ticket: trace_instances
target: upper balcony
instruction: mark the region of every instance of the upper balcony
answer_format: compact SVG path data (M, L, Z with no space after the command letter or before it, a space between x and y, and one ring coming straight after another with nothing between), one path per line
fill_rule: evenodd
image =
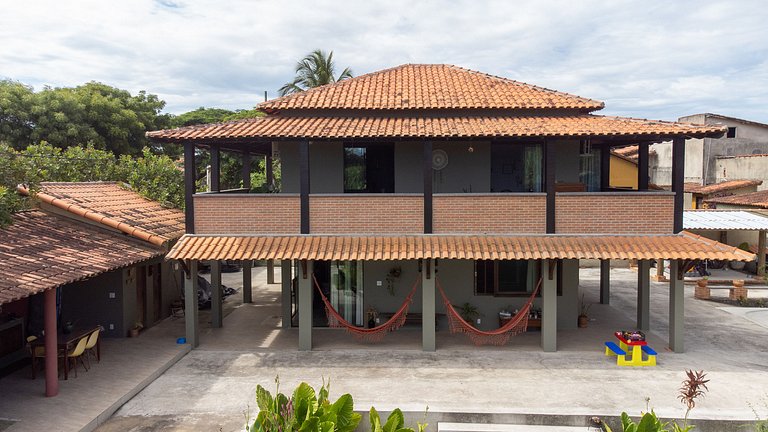
M194 233L205 234L369 234L531 234L537 233L588 234L666 234L674 232L675 194L670 192L610 188L610 154L576 141L564 141L544 145L540 143L452 142L429 144L428 150L419 142L348 144L327 142L310 144L303 151L299 143L281 143L275 150L280 154L281 184L280 193L256 194L239 192L194 194Z

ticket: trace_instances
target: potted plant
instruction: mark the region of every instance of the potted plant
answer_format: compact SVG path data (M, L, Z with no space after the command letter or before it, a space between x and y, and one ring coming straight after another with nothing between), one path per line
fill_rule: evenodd
M694 297L700 299L710 299L710 291L708 287L708 276L705 276L696 281L696 285L694 292Z
M588 326L589 318L588 313L591 307L591 304L586 303L584 294L582 294L581 299L579 304L579 308L580 312L578 318L578 328L585 328Z
M401 267L397 266L399 267L394 267L389 270L386 277L387 287L388 292L393 296L395 295L394 283L401 275L402 271Z
M133 327L129 332L130 337L138 337L140 332L143 327L143 323L139 322L136 322Z
M454 307L465 321L473 325L475 324L475 320L482 316L477 307L468 302L466 302L460 306L454 305Z
M372 328L376 327L378 315L378 311L372 306L369 306L366 312L368 327L368 328Z

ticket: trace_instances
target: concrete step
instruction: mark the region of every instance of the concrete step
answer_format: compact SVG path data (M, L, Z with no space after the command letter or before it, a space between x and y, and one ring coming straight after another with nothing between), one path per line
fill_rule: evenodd
M437 428L438 432L580 432L599 431L599 429L581 426L557 426L535 425L503 424L479 423L460 423L438 422Z

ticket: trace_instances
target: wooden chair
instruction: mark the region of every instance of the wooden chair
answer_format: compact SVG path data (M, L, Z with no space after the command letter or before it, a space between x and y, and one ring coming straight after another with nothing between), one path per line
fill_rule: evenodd
M27 348L30 355L31 360L32 372L32 379L35 379L36 375L37 365L37 359L45 357L45 346L37 346L33 347L31 343L38 339L37 336L28 336L26 340L27 340Z

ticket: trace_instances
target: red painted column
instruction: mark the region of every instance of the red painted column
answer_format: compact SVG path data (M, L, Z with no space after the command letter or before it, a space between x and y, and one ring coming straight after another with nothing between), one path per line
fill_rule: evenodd
M46 397L52 397L58 395L59 386L58 379L57 338L56 311L56 289L48 289L44 295L44 319L45 341L45 367Z

